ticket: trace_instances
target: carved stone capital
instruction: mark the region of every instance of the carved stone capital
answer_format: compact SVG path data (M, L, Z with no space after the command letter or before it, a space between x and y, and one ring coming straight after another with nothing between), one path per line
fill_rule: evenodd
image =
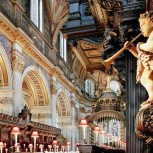
M50 90L51 94L57 94L58 88L57 90L56 82L52 80L51 79L50 86Z
M24 68L25 62L23 60L23 55L17 51L13 50L12 57L12 67L14 71L18 71L18 72L22 73L22 72Z

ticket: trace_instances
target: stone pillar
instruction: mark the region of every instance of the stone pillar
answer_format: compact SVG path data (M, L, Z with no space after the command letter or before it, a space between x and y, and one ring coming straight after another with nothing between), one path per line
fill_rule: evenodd
M51 111L52 125L54 128L56 125L56 107L57 95L55 94L57 94L56 79L53 75L51 78L50 92L51 90Z
M22 51L22 47L18 44L16 42L13 44L12 57L12 61L13 77L13 84L14 96L13 100L14 98L14 104L13 111L15 116L17 116L20 111L19 108L21 108L22 98L22 78L21 80L22 73L24 66L23 56Z
M126 55L126 60L127 58L126 65L126 72L127 76L126 81L126 94L127 92L126 101L126 129L127 148L127 152L125 153L145 153L144 144L143 140L138 138L135 133L135 119L140 107L140 104L147 99L146 97L146 93L145 89L140 85L142 84L136 84L136 59L132 54L128 52Z
M75 130L76 132L75 121L75 96L72 92L71 97L71 114L72 128L72 136L71 134L72 138L72 143L71 141L72 145L71 144L72 147L71 148L74 152L75 150L75 141L76 135Z

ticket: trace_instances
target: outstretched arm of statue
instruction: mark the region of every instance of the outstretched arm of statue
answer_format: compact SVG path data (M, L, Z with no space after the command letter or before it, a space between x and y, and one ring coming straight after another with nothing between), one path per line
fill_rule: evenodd
M129 41L125 42L124 46L128 47L127 48L127 50L129 50L137 59L138 57L138 53L136 48L132 42L127 42Z

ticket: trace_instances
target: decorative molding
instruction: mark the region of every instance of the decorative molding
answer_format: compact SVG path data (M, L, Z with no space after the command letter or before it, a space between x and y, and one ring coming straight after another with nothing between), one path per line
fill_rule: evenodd
M147 145L153 144L153 138L152 140L153 133L152 135L153 131L153 106L150 106L150 107L139 110L139 112L137 114L135 124L135 129L136 135L140 138L142 138L146 140L147 141L145 141Z
M0 104L6 105L7 104L12 104L12 98L8 97L3 97L5 98L0 98Z
M18 71L18 72L22 73L22 72L24 68L25 62L23 60L23 55L17 51L15 50L13 50L12 53L12 68L14 71Z
M56 95L58 91L57 86L55 81L51 80L50 85L50 90L51 94L55 94Z

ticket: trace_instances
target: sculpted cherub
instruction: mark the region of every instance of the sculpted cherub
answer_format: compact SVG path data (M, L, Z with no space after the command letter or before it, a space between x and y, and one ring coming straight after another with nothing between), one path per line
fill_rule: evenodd
M145 13L140 15L139 21L140 25L140 29L144 37L148 37L147 41L145 43L139 42L136 47L130 42L126 42L125 45L134 56L138 59L137 68L137 82L139 82L144 86L148 93L149 98L148 99L147 101L142 103L141 105L141 109L148 107L151 105L153 105L153 11L148 11Z

